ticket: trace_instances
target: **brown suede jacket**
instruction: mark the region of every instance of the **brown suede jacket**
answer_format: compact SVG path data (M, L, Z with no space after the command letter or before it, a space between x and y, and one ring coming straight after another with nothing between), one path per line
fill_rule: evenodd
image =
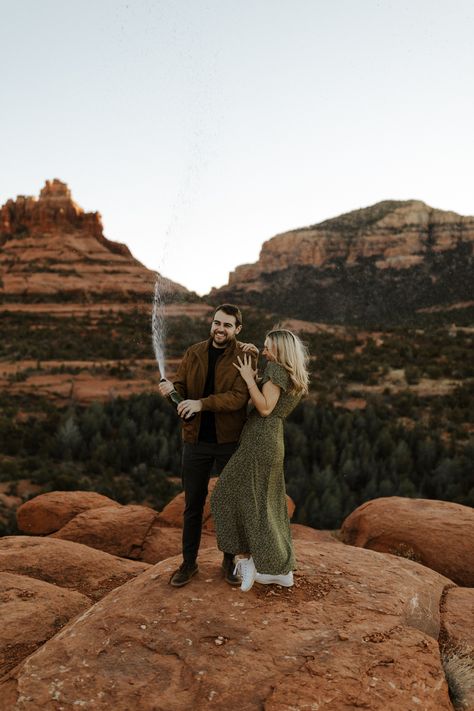
M237 356L243 357L244 353L241 347L241 343L236 340L228 345L217 361L215 372L215 385L214 394L207 397L202 397L206 380L208 367L208 348L212 339L192 345L185 353L173 382L178 393L187 399L201 399L204 410L215 412L215 419L217 440L218 444L238 441L246 418L246 408L249 397L247 385L236 368L231 364L237 361ZM201 417L200 412L189 422L182 421L182 431L183 441L189 443L196 443L198 439ZM251 357L254 368L255 358Z

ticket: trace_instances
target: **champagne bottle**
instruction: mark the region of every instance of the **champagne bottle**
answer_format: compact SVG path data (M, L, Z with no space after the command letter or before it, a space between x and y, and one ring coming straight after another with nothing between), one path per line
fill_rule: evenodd
M178 405L178 404L184 400L184 398L174 389L173 389L168 396L175 407L176 409ZM193 413L184 418L185 421L188 422L192 420L196 415L198 413ZM165 379L164 378L159 381L164 383Z

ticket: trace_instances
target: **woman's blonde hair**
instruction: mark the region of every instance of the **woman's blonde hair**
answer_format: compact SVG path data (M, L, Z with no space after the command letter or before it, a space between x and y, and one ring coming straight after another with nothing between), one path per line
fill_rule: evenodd
M307 368L309 357L308 351L306 347L298 337L290 331L285 329L275 329L267 333L266 337L275 345L275 356L276 362L283 366L288 372L292 385L290 389L292 393L307 393L309 384L309 374Z

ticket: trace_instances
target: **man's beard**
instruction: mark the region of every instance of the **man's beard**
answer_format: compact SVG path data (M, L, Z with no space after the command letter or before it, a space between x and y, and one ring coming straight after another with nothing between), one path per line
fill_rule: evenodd
M217 341L216 338L216 334L212 334L212 345L215 347L219 348L223 348L227 346L231 341L233 337L227 336L224 333Z

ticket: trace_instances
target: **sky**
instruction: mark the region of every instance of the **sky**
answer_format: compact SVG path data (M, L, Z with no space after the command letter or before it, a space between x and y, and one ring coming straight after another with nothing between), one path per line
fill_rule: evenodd
M0 62L2 81L0 116L0 204L19 195L38 195L46 179L58 178L68 183L75 201L87 211L101 212L106 238L125 243L143 264L201 294L227 283L229 273L238 265L256 261L263 242L275 235L387 199L420 199L436 208L474 215L472 176L474 164L474 5L471 0L77 0L0 0Z

